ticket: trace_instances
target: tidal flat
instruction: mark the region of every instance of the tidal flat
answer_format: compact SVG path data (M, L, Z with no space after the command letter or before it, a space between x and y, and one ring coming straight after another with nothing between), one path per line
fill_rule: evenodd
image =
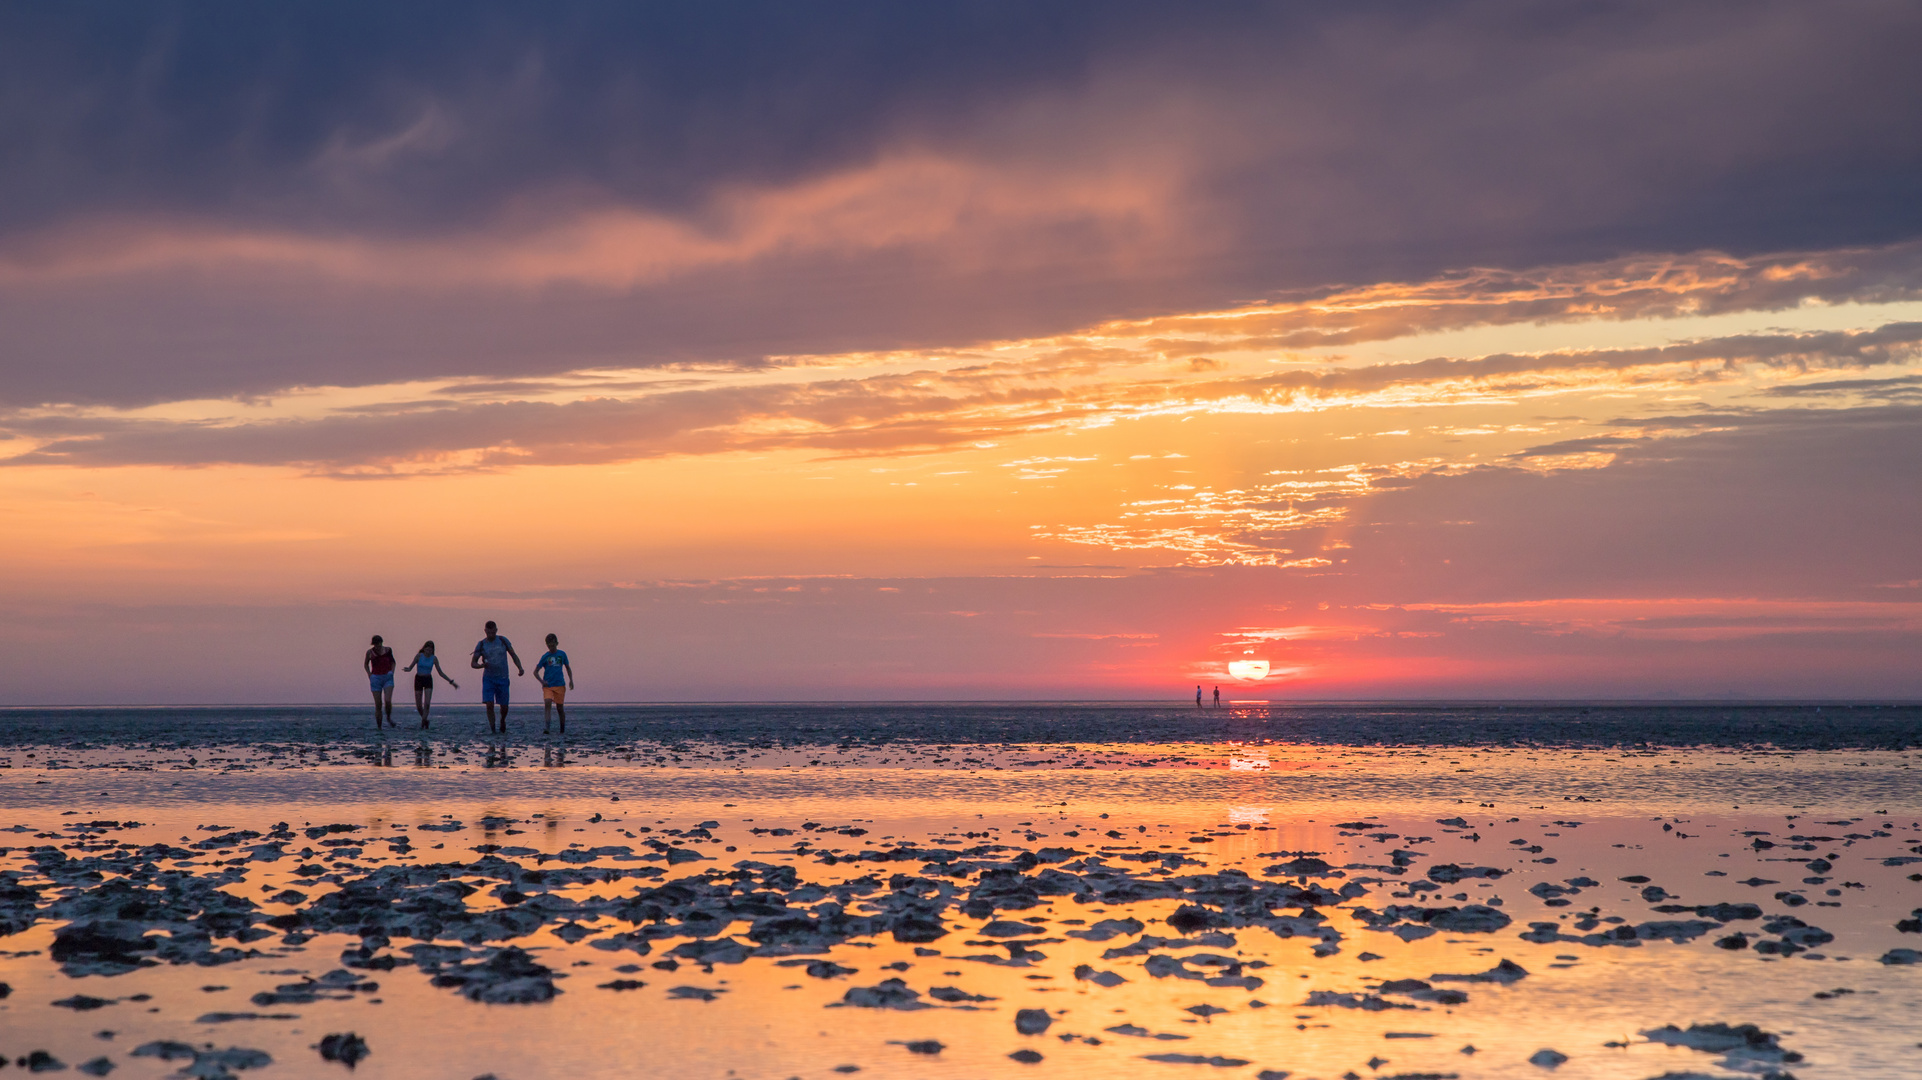
M1066 1076L1381 1078L1911 1077L1922 1073L1922 788L1915 780L1919 711L1912 708L1500 706L1176 709L1135 706L899 706L577 707L565 741L519 710L507 738L489 738L471 706L436 709L434 728L376 734L360 709L16 710L0 713L0 1043L10 1067L121 1076L615 1077Z

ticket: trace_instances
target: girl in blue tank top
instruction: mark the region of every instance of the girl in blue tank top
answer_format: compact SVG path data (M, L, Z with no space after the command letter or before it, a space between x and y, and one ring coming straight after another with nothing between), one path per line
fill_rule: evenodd
M437 660L434 641L425 642L413 660L404 670L415 671L414 686L416 705L421 721L421 729L429 729L429 717L434 686L433 676L436 672L452 686L458 690L458 684Z

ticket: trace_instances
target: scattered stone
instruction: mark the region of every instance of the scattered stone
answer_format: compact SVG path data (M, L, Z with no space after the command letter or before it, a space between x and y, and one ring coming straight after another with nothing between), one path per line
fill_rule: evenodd
M329 1034L323 1037L318 1045L320 1056L326 1061L336 1061L347 1065L350 1069L371 1053L366 1041L354 1032Z
M1073 971L1073 975L1077 980L1091 982L1100 986L1110 988L1127 982L1128 980L1114 972L1094 969L1091 965L1083 964L1077 966Z
M1215 1067L1234 1068L1249 1065L1249 1060L1217 1056L1205 1056L1168 1052L1158 1054L1142 1055L1143 1059L1162 1063L1181 1064L1201 1064Z
M1530 974L1525 969L1511 960L1504 958L1495 967L1484 972L1473 974L1435 974L1430 976L1429 982L1465 982L1492 983L1502 985L1511 985Z
M1568 1056L1552 1049L1546 1048L1539 1050L1528 1058L1529 1063L1539 1068L1553 1070L1568 1060Z
M1161 1041L1186 1041L1190 1036L1168 1033L1154 1033L1148 1029L1131 1024L1122 1024L1103 1029L1109 1033L1131 1037L1150 1038Z
M1038 1035L1046 1032L1053 1022L1052 1018L1046 1010L1038 1009L1022 1009L1017 1012L1014 1022L1017 1032L1024 1035Z
M855 987L846 991L840 1004L865 1008L880 1008L910 1011L934 1007L919 1000L921 994L909 988L900 978L889 978L872 987Z
M460 993L470 1000L490 1004L522 1004L550 1000L559 992L554 985L552 970L538 963L526 952L515 946L507 946L496 951L485 960L441 969L432 981L438 986L459 988Z

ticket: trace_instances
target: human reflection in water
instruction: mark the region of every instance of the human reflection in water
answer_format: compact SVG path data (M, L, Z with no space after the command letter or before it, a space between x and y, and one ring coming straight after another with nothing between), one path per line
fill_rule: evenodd
M565 746L544 748L543 757L543 766L562 767L567 764L565 757Z
M416 767L430 767L432 763L432 747L424 741L414 747L414 763Z
M393 767L392 746L382 746L374 749L371 753L371 763L377 767Z
M511 763L511 755L505 746L488 745L483 762L483 767L490 768L508 767Z

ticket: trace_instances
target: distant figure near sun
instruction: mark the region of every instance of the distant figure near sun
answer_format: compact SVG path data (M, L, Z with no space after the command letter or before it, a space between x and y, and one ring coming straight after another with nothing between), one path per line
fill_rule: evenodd
M1269 661L1265 660L1236 660L1229 663L1229 673L1235 678L1246 681L1258 681L1267 677L1270 671Z

